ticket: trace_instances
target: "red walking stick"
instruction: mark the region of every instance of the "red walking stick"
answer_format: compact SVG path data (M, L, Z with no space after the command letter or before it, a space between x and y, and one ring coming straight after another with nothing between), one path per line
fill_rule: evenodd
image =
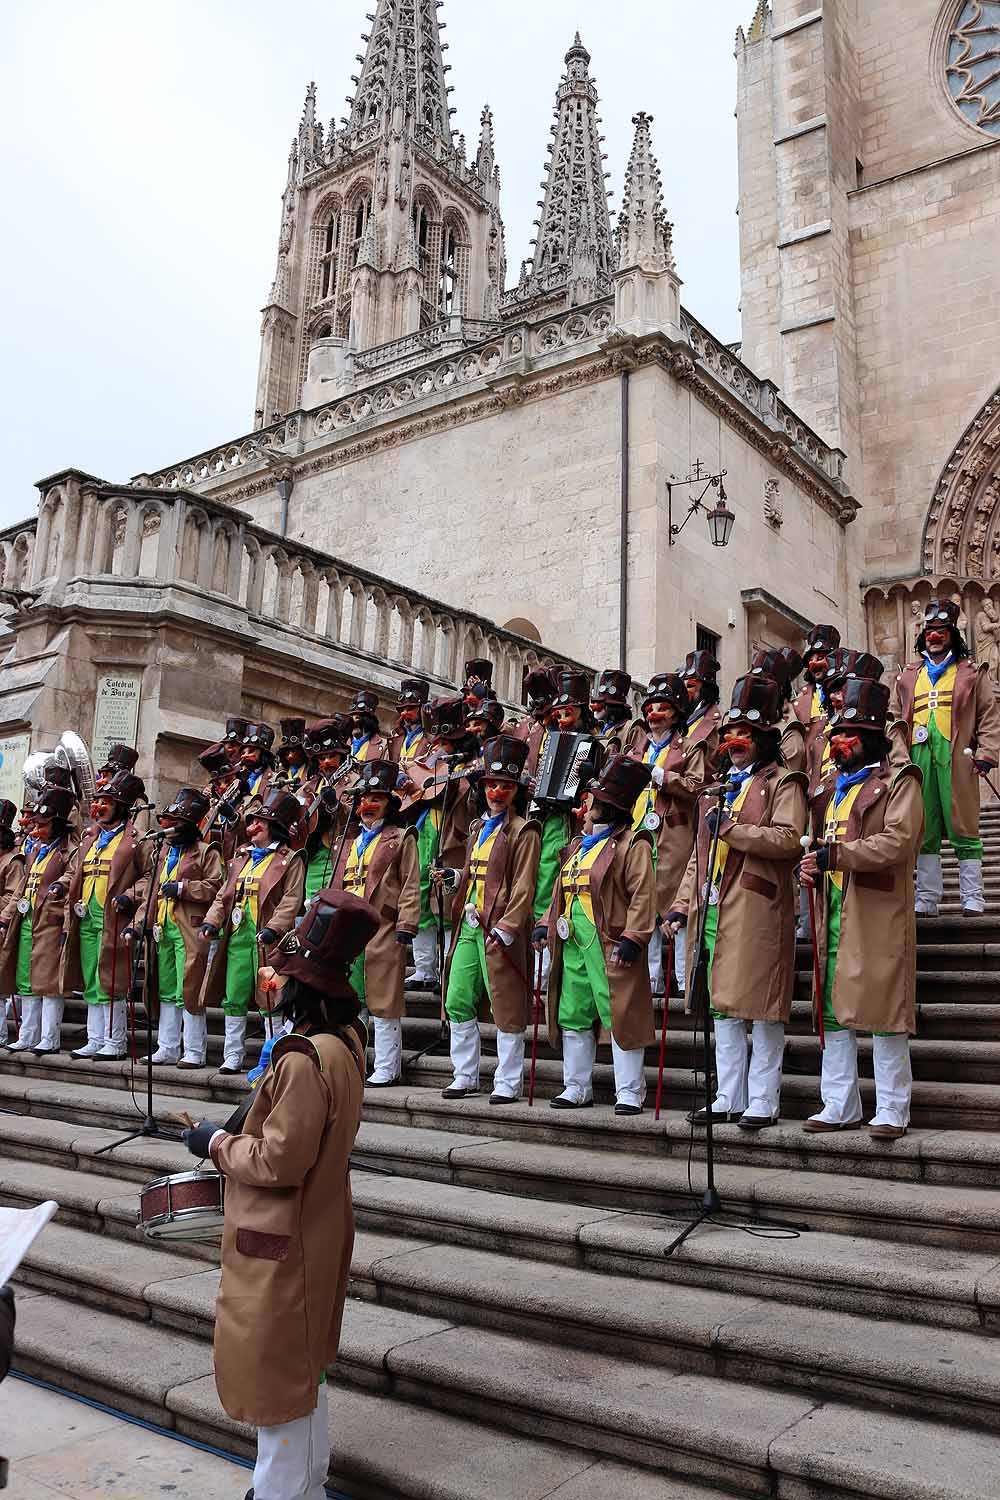
M654 1118L658 1121L660 1117L663 1088L663 1080L669 999L669 995L673 963L674 941L672 930L668 927L669 939L664 942L666 961L664 965L664 986L663 1007L655 1114Z
M825 1051L825 1029L823 1009L824 999L821 978L817 937L815 891L813 885L808 885L807 889L813 959L814 988L819 1038L821 1051ZM808 835L803 835L800 843L805 851L809 850L812 840Z
M543 953L537 953L536 966L534 997L533 1033L529 1081L529 1091L528 1102L530 1107L533 1103L541 1004Z

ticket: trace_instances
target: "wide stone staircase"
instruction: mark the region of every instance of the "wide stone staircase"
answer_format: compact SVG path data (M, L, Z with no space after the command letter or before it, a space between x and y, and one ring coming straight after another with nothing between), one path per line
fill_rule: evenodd
M665 1115L617 1119L610 1110L610 1057L598 1062L598 1108L565 1115L546 1106L560 1086L560 1063L542 1044L535 1107L490 1108L487 1095L453 1104L439 1096L450 1075L443 1054L412 1061L399 1088L368 1092L352 1177L359 1228L341 1355L331 1385L331 1483L363 1500L698 1500L750 1494L793 1500L997 1500L1000 1480L1000 808L985 808L988 916L963 919L951 865L941 917L920 921L913 1128L899 1143L871 1142L866 1132L807 1137L799 1121L818 1106L819 1051L808 1014L809 949L799 947L800 989L786 1047L782 1124L755 1137L727 1125L715 1134L723 1213L668 1260L663 1252L702 1197L705 1148L686 1122L699 1044L678 1000L668 1005ZM219 1272L213 1247L154 1247L135 1228L139 1189L152 1176L194 1165L181 1145L159 1136L97 1152L142 1122L143 1074L129 1065L1 1055L0 1203L22 1207L52 1197L61 1209L20 1270L17 1366L26 1373L239 1454L251 1454L253 1437L221 1412L211 1373L212 1317ZM156 1108L224 1120L247 1086L218 1074L222 1014L212 1016L212 1067L199 1074L157 1069ZM438 999L415 995L405 1027L408 1060L439 1034ZM83 1039L83 1007L67 1006L64 1046ZM651 1098L655 1088L655 1049L647 1058ZM788 1227L746 1225L748 1213Z

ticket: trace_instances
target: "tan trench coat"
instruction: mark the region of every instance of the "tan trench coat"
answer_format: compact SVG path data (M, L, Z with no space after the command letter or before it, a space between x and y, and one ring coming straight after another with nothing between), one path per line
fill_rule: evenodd
M728 852L719 891L717 936L711 971L711 1003L716 1009L736 1019L788 1022L794 992L795 903L794 868L800 859L807 814L804 775L771 764L756 773L735 821L723 825ZM711 839L704 816L700 818L698 836L675 907L688 916L688 957L689 991L694 974L700 892L705 883ZM702 802L703 813L709 811L715 800Z
M980 822L980 782L970 759L963 753L968 747L995 766L1000 763L1000 714L986 664L975 666L967 660L958 661L953 695L951 725L951 816L954 833L965 838L978 838ZM889 718L903 723L912 742L913 710L916 681L924 661L910 663L898 676L893 692ZM898 764L909 751L903 746L895 758Z
M355 1233L348 1165L361 1117L364 1083L364 1044L357 1027L333 1033L285 1037L274 1044L270 1067L259 1083L241 1133L221 1138L211 1156L226 1179L221 1285L217 1304L214 1345L216 1383L222 1404L231 1418L257 1426L277 1426L309 1415L315 1408L320 1375L337 1357Z
M99 967L99 981L105 993L113 999L124 996L129 988L133 958L133 948L121 938L142 912L148 889L149 867L148 846L141 845L132 824L126 823L121 840L113 855L109 874ZM83 861L98 836L99 830L93 825L87 832L68 865L67 872L69 884L64 906L64 924L65 942L62 953L60 986L54 993L65 995L84 989L79 938L80 919L74 909L81 898L84 874ZM128 917L116 917L110 904L115 896L128 896L134 904L134 912ZM114 939L116 927L119 937L117 948Z
M371 1015L383 1019L401 1019L405 1011L404 984L408 949L395 941L397 931L415 936L419 926L421 900L419 859L415 829L389 825L383 828L368 866L363 897L376 908L381 919L379 929L364 949L365 1004ZM343 890L344 876L353 841L347 839L331 887Z
M68 836L52 851L45 869L45 881L39 885L32 920L31 995L54 997L62 996L61 979L62 944L66 898L53 894L49 887L63 878L74 851ZM18 855L18 865L5 867L5 874L20 869L15 882L7 888L0 911L0 919L9 922L0 953L0 992L7 995L14 992L22 916L15 907L26 885L27 875L34 858L34 852L26 861L22 853Z
M916 922L913 893L915 861L922 841L924 820L920 770L912 765L898 769L885 765L863 784L850 811L844 840L831 846L831 868L844 871L840 937L831 1001L840 1025L852 1030L915 1034L916 1028ZM835 789L836 775L828 775L811 807L813 838L823 838L827 807ZM826 880L815 888L821 976L826 974L827 923Z
M540 824L512 813L500 828L492 845L485 880L483 919L484 934L496 926L514 935L515 941L501 953L486 953L489 995L485 998L483 1020L491 1014L500 1032L517 1033L527 1028L531 1009L531 986L535 965L531 947L532 911L541 843ZM462 923L469 890L471 860L482 823L478 819L472 824L465 860L452 905L452 943L446 963L442 994L446 998L451 961Z
M172 919L182 934L185 951L183 986L184 1009L198 1015L203 1009L202 991L209 947L198 939L198 929L205 920L207 911L223 885L224 873L221 853L215 845L200 842L183 851L170 879L181 882L181 896L174 901ZM163 869L169 846L164 846L151 873L154 889L158 893ZM149 977L150 996L158 1003L158 966L153 963ZM157 919L158 895L154 895L151 915L154 925Z
M0 998L16 993L16 965L21 918L16 906L25 887L28 860L19 846L0 854L0 926L3 930L0 934ZM59 924L61 930L62 913L60 909Z
M658 915L665 916L672 908L674 899L684 875L694 842L696 800L707 781L706 767L707 739L689 745L684 737L677 735L672 741L665 760L663 785L656 790L654 809L661 821L656 833L656 894ZM634 743L629 753L632 759L644 760L650 743L648 734L643 734Z
M644 1048L655 1041L651 988L645 950L656 927L656 894L652 855L652 837L647 831L623 828L607 839L590 871L590 889L597 931L604 955L610 991L613 1038L625 1050ZM563 941L555 928L563 906L561 875L556 880L548 916L548 943L551 959L548 987L548 1029L551 1045L559 1047L558 1011L561 983ZM623 935L633 939L643 951L632 966L622 967L611 963L612 949ZM568 845L563 864L576 852L582 842L578 836Z
M291 931L302 908L304 895L306 866L304 854L280 844L275 856L266 868L258 892L258 933L267 926L280 937ZM229 864L224 885L215 897L203 921L219 927L218 945L211 963L207 964L199 1006L203 1009L220 1004L225 994L226 952L239 877L247 858L247 849L241 849Z

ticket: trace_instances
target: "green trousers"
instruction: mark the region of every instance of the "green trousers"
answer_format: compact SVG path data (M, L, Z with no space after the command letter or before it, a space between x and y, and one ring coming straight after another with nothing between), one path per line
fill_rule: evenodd
M832 1006L832 997L841 926L843 902L842 890L830 879L826 879L827 921L826 925L827 949L822 998L823 1016L825 1029L832 1031L844 1030L838 1021Z
M31 980L32 932L32 915L31 911L22 917L19 935L16 965L15 988L17 994L23 997L32 997Z
M182 933L174 922L165 916L157 949L157 966L159 997L161 1003L180 1008L184 1006L183 985L184 969L187 955Z
M571 935L562 945L562 969L558 1010L559 1028L571 1031L588 1031L598 1019L607 1030L611 1030L611 997L603 948L594 924L586 914L579 900L574 898L570 911Z
M457 939L451 952L445 1010L448 1021L462 1023L478 1018L483 999L489 994L484 935L481 927L471 928L463 918Z
M545 816L542 827L540 855L536 881L533 915L536 924L545 921L551 902L554 888L561 866L561 851L570 842L571 834L569 814L555 811Z
M920 852L924 854L939 854L945 835L959 861L983 859L983 845L980 838L964 838L953 833L951 814L952 787L951 782L951 744L943 737L932 717L928 726L929 736L925 743L913 743L911 751L912 760L920 768L923 778L923 796L925 819L924 837Z
M308 862L305 881L305 903L309 904L319 891L328 887L332 876L333 851L322 842L319 847L311 856Z
M84 998L87 1004L110 1004L110 999L103 989L99 973L105 914L104 909L96 899L96 895L92 895L87 912L80 920L79 935L81 964L83 976ZM123 986L127 988L127 976L123 976Z
M439 814L432 808L419 828L417 844L420 875L421 904L420 908L419 929L425 930L436 926L438 920L436 906L431 900L432 890L431 871L440 846L440 829L438 825Z
M225 993L223 1012L228 1017L245 1017L255 996L258 968L257 930L248 908L244 908L244 916L240 926L231 929L227 947Z
M707 964L707 990L710 1001L711 991L712 969L717 938L719 909L717 905L708 905L705 921L705 943L708 957ZM710 1013L713 1019L723 1019L728 1018L728 1013L717 1009L710 1004ZM696 960L697 954L689 952L688 962L693 965ZM697 928L694 937L697 944Z
M363 1006L366 1002L366 993L364 959L363 951L352 963L348 976L349 982L359 1001Z

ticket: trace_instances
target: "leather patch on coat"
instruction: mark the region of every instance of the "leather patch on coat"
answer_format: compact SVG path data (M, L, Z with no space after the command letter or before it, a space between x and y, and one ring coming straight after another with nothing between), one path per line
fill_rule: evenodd
M290 1236L262 1232L247 1228L238 1228L236 1235L236 1248L239 1253L254 1258L279 1262L287 1260L291 1240Z
M739 883L741 887L754 892L770 900L774 900L778 892L778 887L776 883L762 878L750 872L744 872L741 877Z
M895 872L894 867L886 870L855 873L849 877L858 887L887 892L894 890L895 886Z

